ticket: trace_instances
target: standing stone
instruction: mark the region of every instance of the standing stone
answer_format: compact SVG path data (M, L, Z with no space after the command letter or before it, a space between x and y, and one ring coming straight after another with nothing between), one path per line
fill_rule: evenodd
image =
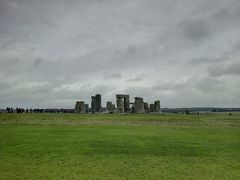
M144 113L144 105L143 98L139 97L135 97L135 112L138 113Z
M112 102L108 101L106 104L107 111L108 109L110 111L112 107L110 106L112 106Z
M124 101L124 109L126 113L129 113L130 111L130 103L129 96L125 96Z
M101 95L99 94L94 95L96 96L91 96L92 100L91 103L91 107L92 113L99 112L101 112L101 108L102 110L101 105Z
M79 113L80 111L80 102L78 100L75 105L75 110L74 111L75 113Z
M150 112L154 112L154 104L150 104Z
M112 111L115 111L116 109L115 104L112 104Z
M101 95L100 94L96 94L96 112L101 112L101 108L102 110L101 105Z
M131 113L135 113L135 105L132 105L131 108Z
M91 109L92 113L95 113L96 111L96 96L91 96L92 100L91 101Z
M112 112L113 111L112 106L112 102L108 101L106 107L108 111L108 112Z
M86 111L84 101L77 101L75 107L75 112L78 113L86 113Z
M160 112L160 101L155 101L154 104L154 112Z
M116 102L117 106L117 111L120 113L124 113L125 109L124 111L124 103L122 98L117 98Z
M116 102L117 106L117 111L120 113L129 113L130 111L130 104L129 95L122 94L118 94L116 95L117 101L116 99L117 104Z
M148 104L149 103L144 103L144 109L145 113L149 113L150 111Z
M90 112L89 111L89 105L87 104L85 104L86 113Z

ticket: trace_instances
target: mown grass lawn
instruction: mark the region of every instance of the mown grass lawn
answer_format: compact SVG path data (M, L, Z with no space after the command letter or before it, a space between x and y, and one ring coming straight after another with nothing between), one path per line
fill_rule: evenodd
M2 113L0 116L0 179L118 179L240 179L240 114L234 112L232 116L224 113L204 115L119 115L87 115L65 114L8 114Z

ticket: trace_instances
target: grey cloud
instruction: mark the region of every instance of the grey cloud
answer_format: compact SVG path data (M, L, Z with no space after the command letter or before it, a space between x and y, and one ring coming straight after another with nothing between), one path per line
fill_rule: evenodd
M153 96L152 92L154 92L151 89L151 87L134 86L131 86L129 87L124 89L123 92L127 94L130 94L130 98L132 98L129 100L133 101L134 99L134 97L143 97L147 103L148 100L150 102L152 100L158 98L156 99L161 98L157 96Z
M195 42L201 41L207 38L211 37L211 30L209 25L207 21L203 19L191 19L187 20L183 20L179 25L182 31L182 34L189 39Z
M216 93L223 92L224 90L224 93L226 89L225 87L225 83L222 81L215 78L211 78L207 77L207 78L198 79L198 80L194 82L194 84L195 88L204 92Z
M28 85L21 85L21 81L14 84L15 88L11 88L12 85L5 86L2 82L0 85L4 85L6 88L10 88L10 90L2 91L0 92L1 102L1 106L5 105L6 106L11 106L15 107L20 106L29 107L33 106L34 107L55 107L59 108L63 107L67 108L71 107L72 109L75 101L79 100L83 100L87 103L90 103L92 95L97 93L104 94L103 99L105 103L109 99L107 98L112 98L112 93L116 87L104 85L100 85L80 84L78 89L72 88L72 84L67 84L63 85L55 84L47 82L39 82L33 81L28 83Z
M208 68L209 74L212 76L217 77L233 75L240 75L240 63L230 63L232 64L224 65L213 65Z
M158 82L152 86L152 89L156 91L179 91L179 90L187 87L189 83L185 82L175 82L173 81L165 82L160 81Z
M213 57L200 57L198 58L194 58L191 60L189 62L190 65L196 65L207 64L222 63L226 61L227 59L227 57L211 58Z
M90 100L90 96L96 93L102 93L104 104L107 99L115 101L115 93L129 93L131 97L142 96L148 101L152 101L156 98L162 100L163 106L201 105L205 104L228 105L230 101L220 93L214 93L216 89L221 88L231 97L239 98L237 94L239 87L231 84L231 79L237 82L239 78L239 64L237 60L239 56L240 28L239 13L240 1L232 0L227 1L221 0L198 0L194 1L186 0L182 1L172 0L168 1L160 0L124 0L120 1L98 0L91 1L85 0L51 0L0 0L0 75L1 81L0 106L4 106L17 103L21 105L72 107L77 99ZM209 101L202 101L206 95ZM234 105L240 105L234 101Z
M236 43L232 48L232 49L224 53L232 55L234 54L239 55L240 53L240 41Z
M122 77L123 76L119 73L107 73L106 71L104 78L105 79L121 79Z
M212 15L212 18L215 20L220 20L224 19L230 15L229 10L225 8L221 8L223 9L220 9Z
M218 29L220 26L225 29L222 30L224 30L231 28L228 26L236 26L240 24L238 18L240 14L240 9L239 11L240 5L240 4L235 2L230 1L231 6L227 7L223 7L219 9L214 13L211 15L210 19L214 20L213 21L213 25L216 26L216 24Z
M1 91L3 91L11 87L11 85L7 82L5 82L1 81L0 83L0 87Z
M38 58L34 60L33 64L34 66L38 66L44 63L44 59L40 58Z
M138 77L134 78L128 79L125 81L132 82L138 82L143 80L145 78L141 77Z

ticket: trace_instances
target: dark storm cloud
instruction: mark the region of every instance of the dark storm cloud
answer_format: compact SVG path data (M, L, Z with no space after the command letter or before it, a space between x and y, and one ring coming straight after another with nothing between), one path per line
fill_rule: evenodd
M223 7L217 10L210 16L210 21L211 19L213 21L213 25L218 27L214 27L216 28L220 28L219 27L225 28L223 30L230 28L232 28L228 26L230 25L235 26L239 25L240 22L239 21L240 9L239 11L240 6L239 2L237 3L233 2L235 3L231 5L233 6L227 7Z
M208 22L203 19L188 19L190 20L186 20L182 21L179 25L179 28L181 28L183 35L189 39L195 42L198 42L210 37L211 37L211 30L209 25Z
M46 106L71 107L77 99L89 101L92 94L103 93L103 102L110 100L115 101L115 93L129 93L132 101L134 96L143 96L146 101L152 101L159 98L164 106L181 106L190 105L199 106L203 105L228 106L232 100L234 106L240 106L234 99L239 98L239 65L240 23L239 19L240 13L240 1L232 0L227 1L221 0L198 0L194 1L188 0L172 0L168 1L158 0L125 0L121 1L99 0L88 1L84 0L51 0L0 0L0 85L1 89L0 96L1 107L19 104L25 106ZM223 97L223 93L230 95Z

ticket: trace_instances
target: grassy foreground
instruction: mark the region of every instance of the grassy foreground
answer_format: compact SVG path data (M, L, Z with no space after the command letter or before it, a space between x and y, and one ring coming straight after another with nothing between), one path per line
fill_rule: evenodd
M2 113L0 116L0 179L112 179L228 179L240 179L240 113L234 113L231 117L224 113L204 115L117 115L88 115L66 114L8 114Z

